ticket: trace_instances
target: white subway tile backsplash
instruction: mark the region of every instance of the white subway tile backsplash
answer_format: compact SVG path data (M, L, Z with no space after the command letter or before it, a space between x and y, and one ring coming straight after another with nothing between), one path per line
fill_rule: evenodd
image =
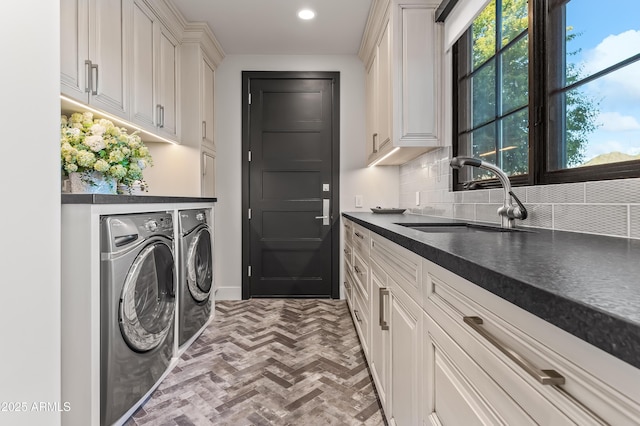
M584 183L570 183L572 184L553 185L535 186L526 188L526 202L539 204L546 203L561 203L565 204L572 203L585 203L584 188Z
M586 182L586 203L590 204L595 203L609 203L613 204L622 203L630 203L628 204L640 203L640 179L624 179L620 180L603 181L591 182Z
M490 203L490 195L489 190L473 190L471 191L461 191L462 195L462 203Z
M444 204L435 204L425 207L421 210L419 214L431 216L436 216L440 217L453 218L453 204L448 204L442 203Z
M640 238L640 179L623 179L619 180L512 188L514 192L527 208L530 216L524 221L517 221L517 226L525 226L609 235L623 237ZM425 154L400 167L400 195L401 207L409 208L414 213L419 214L496 223L500 222L496 211L503 201L504 193L502 189L467 191L451 191L452 172L449 163L451 155L451 147L444 147ZM415 191L421 191L421 206L415 206Z
M502 204L476 204L476 210L475 214L476 216L476 220L481 222L500 223L501 221L497 211Z
M526 220L522 221L517 221L517 224L522 224L522 226L534 227L539 228L553 228L553 218L552 205L548 204L526 204L525 206L528 212L528 216Z
M457 219L475 220L475 204L455 204L453 207L453 217Z
M633 238L640 239L640 205L631 205L630 208L630 237Z
M553 206L554 210L554 229L570 231L601 234L628 237L627 215L628 207L623 205L557 204Z

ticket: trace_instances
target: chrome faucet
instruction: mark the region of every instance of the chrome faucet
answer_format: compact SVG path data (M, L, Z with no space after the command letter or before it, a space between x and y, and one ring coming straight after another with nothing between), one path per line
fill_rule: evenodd
M465 166L471 166L491 171L497 176L503 187L504 191L504 199L503 206L498 208L497 212L501 219L501 226L504 228L515 228L515 219L523 220L527 218L528 213L525 207L518 198L512 191L510 181L507 175L498 167L490 163L477 159L469 157L453 157L450 162L451 167L458 170ZM515 199L516 205L512 204Z

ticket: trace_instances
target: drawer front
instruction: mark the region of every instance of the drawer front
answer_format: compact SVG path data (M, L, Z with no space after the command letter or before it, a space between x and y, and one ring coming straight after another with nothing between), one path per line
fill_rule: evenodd
M353 261L353 247L351 242L348 242L346 240L344 246L343 251L343 255L345 262L345 264L348 264L350 268L348 269L350 270L352 269Z
M359 225L354 223L353 226L353 235L352 240L355 253L357 253L364 259L369 259L370 249L369 247L370 243L370 232L365 228Z
M423 342L423 362L422 371L426 397L423 402L423 417L428 420L426 424L439 425L504 425L507 418L512 425L531 425L536 424L501 387L476 364L473 358L466 354L446 332L427 314L423 314L424 329Z
M343 225L344 237L345 245L347 242L351 243L353 234L353 222L348 219L344 218L343 219Z
M350 267L345 262L344 275L344 292L345 298L350 308L352 307L353 289L354 282L352 275Z
M363 300L363 296L358 285L353 287L352 295L353 297L353 305L352 314L357 333L358 333L363 350L368 360L369 356L369 312L368 305Z
M362 294L363 299L368 305L369 299L369 280L368 278L369 274L368 265L358 254L354 254L353 258L353 262L352 275L353 275L355 284L359 287Z
M424 263L425 309L441 329L454 340L465 353L470 355L482 370L539 424L561 424L574 422L578 424L610 424L623 425L636 423L640 416L639 403L615 390L611 385L595 376L576 363L573 359L562 355L543 343L545 336L533 337L522 330L536 328L542 330L555 328L542 320L429 262ZM544 372L552 369L564 378L564 384L542 384L533 376ZM547 330L551 334L556 330Z
M376 234L372 234L371 241L371 259L383 267L389 276L410 296L418 303L422 304L422 258L418 255Z

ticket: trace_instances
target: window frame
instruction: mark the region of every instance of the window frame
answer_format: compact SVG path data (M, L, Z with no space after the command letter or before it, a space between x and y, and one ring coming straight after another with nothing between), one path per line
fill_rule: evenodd
M529 186L606 180L636 178L640 177L640 160L636 160L584 167L550 170L547 161L550 149L549 120L549 101L548 74L547 67L548 61L546 44L549 0L528 0L529 74L529 138L528 142L529 174L510 177L512 186ZM452 47L452 155L457 156L460 150L460 134L458 116L460 97L458 71L460 58L457 41ZM470 189L502 187L498 179L475 180L469 183L460 181L458 170L453 169L453 191ZM468 29L461 37L466 36Z

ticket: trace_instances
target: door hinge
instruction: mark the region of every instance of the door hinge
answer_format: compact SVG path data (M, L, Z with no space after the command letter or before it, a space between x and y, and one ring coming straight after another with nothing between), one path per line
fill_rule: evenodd
M250 207L248 210L248 219L250 220L252 217L252 211Z
M252 160L252 152L250 151L248 151L248 161L251 162Z
M252 275L252 268L250 264L248 267L248 276L251 277Z
M248 95L248 104L251 105L252 103L252 95L250 92Z

